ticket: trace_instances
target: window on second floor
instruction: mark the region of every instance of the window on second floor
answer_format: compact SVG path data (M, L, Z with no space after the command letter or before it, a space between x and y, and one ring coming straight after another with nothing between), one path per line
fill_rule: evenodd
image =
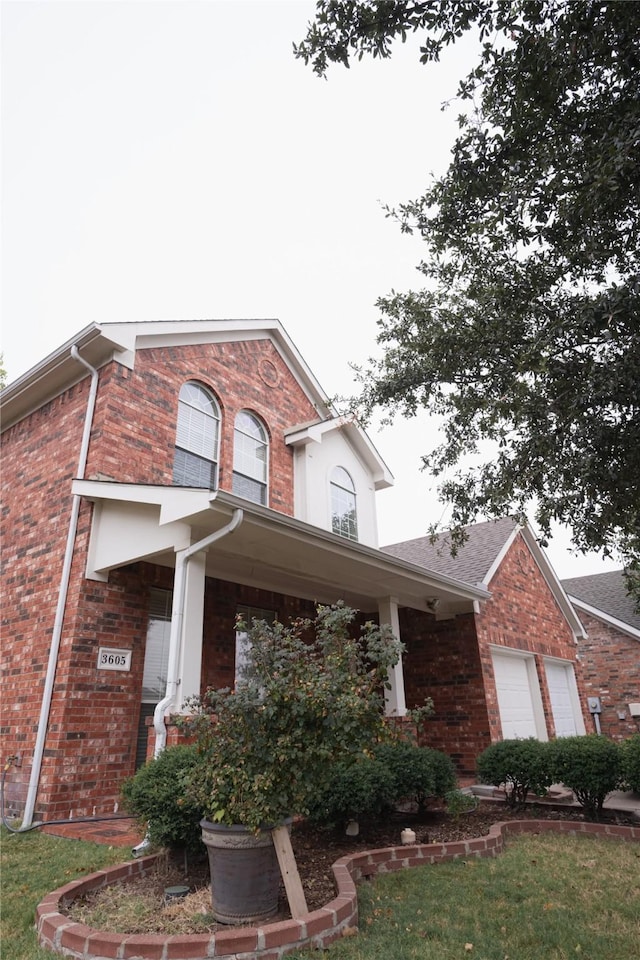
M212 394L202 386L194 382L187 382L182 387L179 395L176 440L173 474L173 483L177 485L216 489L218 482L218 471L220 423L220 413L218 405Z
M268 439L265 427L255 415L243 410L236 415L234 435L233 491L236 495L261 504L267 504L268 467Z
M345 469L338 466L333 469L331 476L330 488L331 492L331 509L332 531L337 534L354 541L358 539L355 486L351 477Z

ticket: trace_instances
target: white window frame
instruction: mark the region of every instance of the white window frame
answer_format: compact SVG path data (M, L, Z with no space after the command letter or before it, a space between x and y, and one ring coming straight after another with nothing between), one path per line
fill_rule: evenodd
M269 436L265 423L252 411L244 409L237 412L234 427L233 480L233 493L237 495L268 507L269 495L269 465L270 453ZM245 480L259 488L262 495L261 499L246 496L246 492L237 488L236 477L241 482ZM251 421L262 436L258 437L252 432L243 428L240 421L243 417ZM247 445L264 450L264 460L257 456L250 450L244 450L242 445Z
M330 509L331 513L330 520L332 532L353 542L358 542L358 526L357 497L355 484L351 475L342 465L335 465L332 470L330 476ZM335 509L341 507L340 498L346 507L347 501L352 502L352 519L349 518L349 509ZM343 477L348 480L349 486L343 481Z
M207 489L217 489L219 481L219 452L221 428L221 417L219 404L211 391L203 385L195 381L186 381L181 388L178 399L178 417L177 415L173 484L184 486L197 486L182 482L183 476L176 477L176 463L179 452L199 464L206 464L209 469L209 476L213 475L213 484L207 484ZM201 398L201 403L192 402L186 393L189 388L196 390ZM209 405L211 413L205 409L205 405Z

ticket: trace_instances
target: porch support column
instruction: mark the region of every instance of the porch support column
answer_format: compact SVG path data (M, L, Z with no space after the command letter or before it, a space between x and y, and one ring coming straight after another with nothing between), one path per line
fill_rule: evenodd
M184 598L182 631L178 669L179 683L176 700L176 706L180 711L184 702L189 697L200 694L203 636L206 550L202 550L191 557L186 569L186 578Z
M404 683L402 655L397 664L389 670L388 679L392 689L385 690L385 712L386 716L403 717L407 714ZM401 640L397 599L392 597L378 599L378 610L380 624L389 624L396 638Z

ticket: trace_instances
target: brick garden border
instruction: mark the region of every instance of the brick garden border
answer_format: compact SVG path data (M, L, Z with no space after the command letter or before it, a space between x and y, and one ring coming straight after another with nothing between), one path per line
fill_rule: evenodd
M301 919L280 921L256 927L232 927L209 934L187 935L142 935L106 933L72 921L61 912L73 900L89 892L118 881L132 880L144 875L152 869L160 855L153 855L100 871L55 890L41 901L36 912L38 942L42 946L79 960L242 960L278 960L287 953L307 947L322 948L345 933L346 929L357 927L358 911L356 883L361 879L388 872L467 857L492 857L502 852L505 838L517 834L551 832L640 841L640 827L570 821L523 820L495 823L485 836L462 841L390 847L360 852L340 858L332 865L338 895L323 907L308 914Z

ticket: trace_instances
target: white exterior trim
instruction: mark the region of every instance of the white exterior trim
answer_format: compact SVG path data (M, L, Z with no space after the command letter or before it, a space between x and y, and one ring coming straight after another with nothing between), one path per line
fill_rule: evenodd
M568 595L572 604L579 609L637 640L640 640L640 631L631 625L617 619L598 608L594 607L575 597ZM584 637L589 636L585 632Z

